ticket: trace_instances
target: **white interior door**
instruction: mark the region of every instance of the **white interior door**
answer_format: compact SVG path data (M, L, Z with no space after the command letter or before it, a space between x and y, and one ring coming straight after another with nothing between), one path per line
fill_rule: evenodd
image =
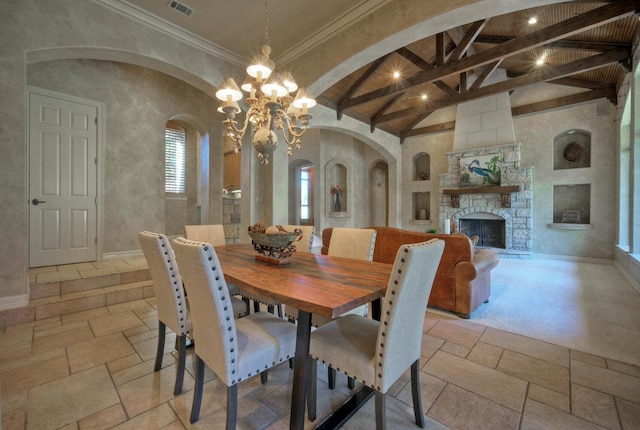
M29 104L30 228L30 267L35 267L97 260L97 107L45 95L29 93Z

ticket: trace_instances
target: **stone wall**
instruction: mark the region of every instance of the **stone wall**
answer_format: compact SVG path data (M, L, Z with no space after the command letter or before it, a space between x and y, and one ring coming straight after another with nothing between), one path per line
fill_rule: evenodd
M440 226L444 225L445 220L449 219L452 225L459 225L459 218L474 214L490 214L498 216L505 220L505 249L496 249L502 255L510 255L516 257L528 257L532 254L533 221L533 175L534 171L533 167L524 168L520 167L521 144L517 143L506 145L480 148L448 153L448 173L440 175L440 195L439 216ZM511 193L511 207L503 207L500 193L492 193L461 194L459 198L459 207L454 208L451 203L451 196L443 193L444 189L454 189L459 187L460 163L460 158L500 154L502 159L501 166L502 175L501 180L501 186L520 185L520 191Z

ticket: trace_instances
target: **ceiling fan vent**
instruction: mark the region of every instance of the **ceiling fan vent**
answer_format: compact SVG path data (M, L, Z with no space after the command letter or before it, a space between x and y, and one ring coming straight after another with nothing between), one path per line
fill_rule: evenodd
M195 10L191 8L184 4L174 0L170 0L168 4L168 7L175 10L175 11L184 15L190 17L194 11Z

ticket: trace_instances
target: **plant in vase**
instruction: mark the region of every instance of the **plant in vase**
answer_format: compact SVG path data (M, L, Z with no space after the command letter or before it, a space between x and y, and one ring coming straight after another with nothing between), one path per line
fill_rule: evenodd
M344 193L344 189L339 186L341 185L336 185L331 188L331 193L335 195L334 212L340 212L341 210L340 194Z

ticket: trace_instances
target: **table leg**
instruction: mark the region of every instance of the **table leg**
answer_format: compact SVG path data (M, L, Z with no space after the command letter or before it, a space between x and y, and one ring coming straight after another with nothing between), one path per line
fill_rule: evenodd
M381 303L381 299L376 299L371 302L372 319L379 321L380 321L381 312L381 308L382 304Z
M310 340L311 326L311 313L299 309L296 342L296 349L294 363L294 371L292 393L290 423L290 430L304 430L305 410L306 394L308 381Z

